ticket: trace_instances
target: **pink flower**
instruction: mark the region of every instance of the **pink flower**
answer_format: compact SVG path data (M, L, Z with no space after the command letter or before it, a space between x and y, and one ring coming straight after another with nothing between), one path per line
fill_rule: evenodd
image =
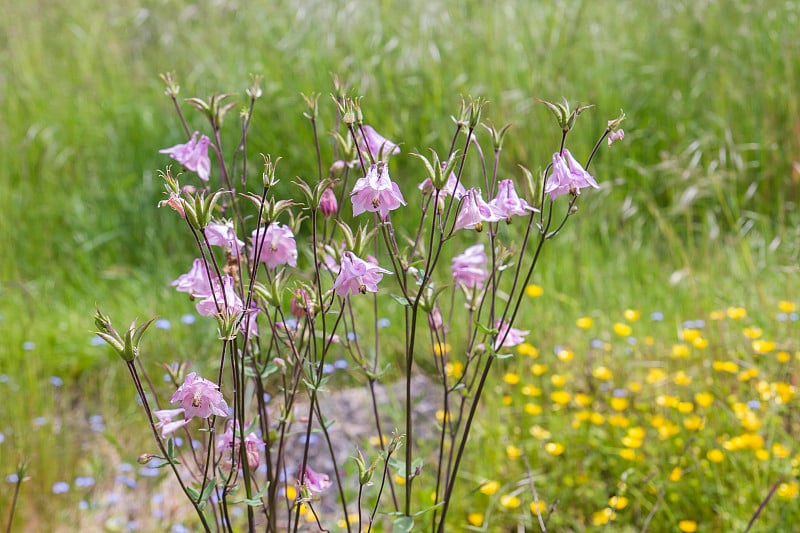
M494 214L499 217L504 218L510 222L511 216L516 215L522 216L527 215L532 211L539 211L532 207L524 200L519 198L516 192L513 181L509 179L500 181L498 185L498 192L495 198L489 204Z
M171 434L178 429L188 424L190 420L181 416L182 420L172 421L173 418L185 413L184 409L180 408L179 409L163 410L159 410L153 411L153 415L158 419L158 423L156 425L156 429L160 429L163 438L167 438Z
M486 268L488 259L485 253L483 244L478 244L468 248L465 252L457 256L453 257L452 262L451 269L455 283L467 288L483 288L483 282L487 279L488 275Z
M205 267L205 263L200 257L194 260L192 267L189 272L183 274L171 283L171 286L175 286L178 292L187 292L193 297L200 297L204 298L210 296L212 293L211 285L209 281L208 273Z
M215 415L224 417L228 416L228 407L217 384L197 376L195 371L187 375L184 382L171 397L170 402L180 404L187 419L194 417L205 418Z
M361 152L368 158L367 149L372 156L371 161L385 161L391 155L395 155L400 153L400 149L398 145L380 135L375 129L368 125L362 125L356 132L357 144Z
M235 232L232 222L225 222L223 223L210 223L203 230L206 237L211 245L224 247L230 249L236 256L244 245L244 242L237 238Z
M265 228L261 227L251 233L251 260L253 260L253 255L258 251L258 260L265 263L270 268L274 268L280 265L288 264L289 266L296 267L298 254L295 238L290 228L277 222L274 222Z
M428 315L428 323L431 330L442 330L446 332L444 325L443 318L439 306L434 307Z
M620 129L619 130L610 132L607 138L608 145L611 146L613 142L624 139L624 130Z
M382 278L384 273L391 274L391 272L380 267L375 264L362 260L349 251L345 251L342 256L339 273L332 287L336 294L343 297L352 294L371 292L378 292L377 284Z
M564 156L557 152L553 154L552 162L553 170L544 192L551 194L551 200L554 200L557 196L565 194L572 194L576 195L580 193L580 189L590 186L594 188L599 188L598 184L592 176L578 163L567 149L563 149Z
M303 478L303 483L312 494L317 494L326 490L331 484L328 474L316 473L310 466L306 465Z
M502 219L493 213L491 207L482 198L481 190L477 188L472 188L466 191L461 207L456 219L454 230L462 229L466 228L481 231L483 222L496 222Z
M198 132L194 132L190 140L186 143L173 146L159 151L159 153L163 153L167 154L189 170L196 172L203 181L208 181L210 174L210 160L208 154L210 139L202 134L198 143L197 138Z
M238 422L229 421L226 432L218 439L217 445L223 455L227 467L230 468L231 464L231 456L239 452L239 434L241 433L238 427ZM251 432L244 437L245 452L250 470L256 470L260 463L260 456L259 451L265 449L265 443L255 433Z
M389 178L388 169L384 163L377 163L370 166L366 176L357 181L351 193L351 197L353 205L353 217L365 212L378 212L383 221L387 218L389 212L406 204L398 186Z
M320 200L319 209L323 216L328 217L335 215L338 209L338 203L335 195L332 189L328 188L322 193Z
M234 279L230 276L224 276L221 281L215 279L212 284L214 289L206 298L196 304L196 308L199 314L203 316L214 316L218 314L229 316L237 315L243 311L243 303L236 293L234 285ZM219 305L219 310L216 306Z
M499 332L495 344L495 351L499 350L502 347L510 347L515 346L525 341L524 337L531 332L528 330L521 330L514 328L509 328L508 322L503 322L501 326L501 323L498 319L495 325L499 330Z
M259 335L257 319L257 315L260 313L260 309L253 303L250 311L243 316L239 327L241 332L245 334L247 338Z
M452 195L457 199L459 199L466 194L466 190L462 183L456 177L455 173L451 172L445 186L441 191L440 198ZM432 182L430 178L426 178L423 182L418 185L419 189L424 192L432 190L433 186Z
M168 206L177 212L178 212L181 217L185 219L185 210L180 195L172 192L167 200L163 200L158 203L158 207Z

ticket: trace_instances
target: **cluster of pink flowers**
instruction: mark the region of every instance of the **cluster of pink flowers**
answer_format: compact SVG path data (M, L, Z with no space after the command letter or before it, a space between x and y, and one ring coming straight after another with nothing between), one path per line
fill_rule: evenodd
M525 341L525 336L529 334L530 330L521 330L516 328L510 327L508 321L502 322L498 319L494 326L499 330L494 348L496 352L498 350L502 347L512 347L520 344Z
M188 424L193 417L208 418L213 415L224 417L228 416L228 407L217 384L198 376L194 371L186 376L184 382L170 398L170 403L179 404L181 408L166 410L159 410L152 412L158 420L156 427L160 429L164 438L178 429ZM182 415L182 420L172 420Z

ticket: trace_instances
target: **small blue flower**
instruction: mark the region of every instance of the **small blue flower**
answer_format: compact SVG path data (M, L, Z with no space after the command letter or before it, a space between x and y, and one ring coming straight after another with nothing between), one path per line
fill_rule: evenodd
M39 416L39 417L34 418L33 422L35 427L40 427L46 424L47 424L48 420L47 418L43 416Z
M784 322L788 320L788 315L785 313L781 312L776 315L776 319L781 322Z
M124 462L117 465L117 471L120 472L131 472L133 471L133 467L130 463Z
M19 479L18 475L14 473L15 474L10 474L5 477L6 481L10 483L18 483Z
M358 335L356 333L352 332L348 332L346 335L347 340L352 341L357 339L358 337Z
M390 324L390 320L387 318L380 318L377 322L377 327L380 329L388 327Z
M171 328L171 322L167 319L158 319L154 324L154 325L157 329L168 330Z
M70 489L70 485L64 481L60 481L55 483L52 487L52 492L55 494L62 494L68 492Z
M80 476L76 478L74 484L76 488L87 488L93 486L95 483L95 479L90 476Z
M605 347L605 343L602 340L598 339L593 339L591 342L591 347L595 349L602 349Z
M659 311L654 311L656 312L651 313L650 318L653 321L663 321L664 319L664 315L663 313Z
M183 324L187 325L191 325L195 323L197 318L194 314L184 314L180 319Z
M3 433L1 431L0 434L0 444L1 444L5 441L5 437Z
M272 397L269 393L265 392L262 397L264 403L269 403L272 398Z
M751 400L747 402L748 409L749 408L753 410L757 410L761 408L761 404L759 400Z
M170 530L170 533L191 533L191 530L187 528L181 524L173 524Z
M63 384L63 379L57 376L51 376L50 379L50 383L55 387L61 387Z
M137 481L131 477L122 475L118 475L115 479L116 482L130 489L133 489L137 487Z
M345 369L348 367L348 363L346 360L342 359L337 359L333 364L336 369Z
M335 369L334 365L330 364L323 364L323 370L322 368L323 374L332 374Z
M25 341L22 345L23 350L30 351L34 350L36 346L34 342L30 341Z
M89 508L89 503L85 500L80 500L78 504L78 508L83 511L88 510Z
M155 477L160 474L161 470L157 468L147 467L141 467L138 471L139 475L146 477Z
M628 344L632 345L636 345L637 343L637 339L634 337L628 337L627 340Z
M790 320L793 321L798 321L798 318L799 316L797 312L792 312L789 316Z
M612 395L613 397L618 398L626 397L628 395L628 391L626 389L622 389L618 388L613 390Z
M0 374L0 383L8 383L10 379L8 375L6 374Z

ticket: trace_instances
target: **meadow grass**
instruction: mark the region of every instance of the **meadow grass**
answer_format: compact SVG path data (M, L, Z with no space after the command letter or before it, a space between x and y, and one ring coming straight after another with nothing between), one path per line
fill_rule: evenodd
M74 523L77 501L38 519L36 509L53 509L52 484L80 476L106 477L115 467L91 461L93 450L142 422L115 358L90 342L91 315L96 301L113 316L169 318L174 326L151 341L150 364L192 356L211 336L179 323L190 306L166 285L186 268L191 243L169 214L154 208L162 193L155 171L167 163L156 150L182 140L157 74L174 70L185 97L223 90L240 94L251 72L264 75L265 99L254 118L251 147L284 159L279 168L285 177L316 175L300 93L329 92L334 72L364 94L367 119L393 140L405 141L404 152L444 149L451 130L446 118L457 110L460 95L484 96L492 102L486 115L495 123L514 123L506 144L510 161L544 166L553 150L552 118L535 100L565 97L597 106L580 119L595 124L575 133L573 152L587 154L595 131L623 107L628 115L625 144L601 154L592 170L604 187L581 201L581 214L549 251L537 280L552 304L532 306L526 321L541 352L576 335L574 319L589 314L608 331L621 309L660 310L676 324L731 306L743 306L757 325L774 323L776 300L795 300L800 237L796 212L800 111L792 90L800 81L800 43L794 38L800 8L796 2L578 2L546 3L424 2L271 2L269 8L211 1L191 6L155 1L109 5L85 0L68 2L2 2L0 74L0 188L0 230L7 240L0 261L0 374L8 376L0 458L5 475L20 458L31 460L30 481L23 488L21 524ZM761 484L734 505L721 500L712 512L738 527L767 485ZM410 197L422 173L412 158L403 156L393 174ZM603 506L596 494L576 504L588 521ZM715 339L719 351L738 349L741 340L730 335ZM607 362L614 375L629 375L628 358ZM660 327L654 338L669 347L675 330ZM731 471L731 483L752 477L744 467ZM118 444L114 452L131 463L136 454ZM91 415L103 415L104 430L92 431ZM550 415L551 433L568 419ZM635 504L646 508L653 495L642 494ZM11 493L0 491L0 508L5 508ZM330 113L322 118L322 129L332 126ZM50 384L50 375L65 380L61 387ZM505 461L503 449L491 466ZM503 171L520 176L513 165ZM555 466L554 478L566 475Z

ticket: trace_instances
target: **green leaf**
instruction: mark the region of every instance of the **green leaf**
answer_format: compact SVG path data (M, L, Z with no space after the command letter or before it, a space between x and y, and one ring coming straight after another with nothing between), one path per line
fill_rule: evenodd
M414 528L415 523L413 517L409 516L400 516L394 520L392 528L392 533L406 533L412 531Z
M391 297L397 301L399 303L404 306L410 306L410 304L408 300L404 297L399 295L391 294Z

